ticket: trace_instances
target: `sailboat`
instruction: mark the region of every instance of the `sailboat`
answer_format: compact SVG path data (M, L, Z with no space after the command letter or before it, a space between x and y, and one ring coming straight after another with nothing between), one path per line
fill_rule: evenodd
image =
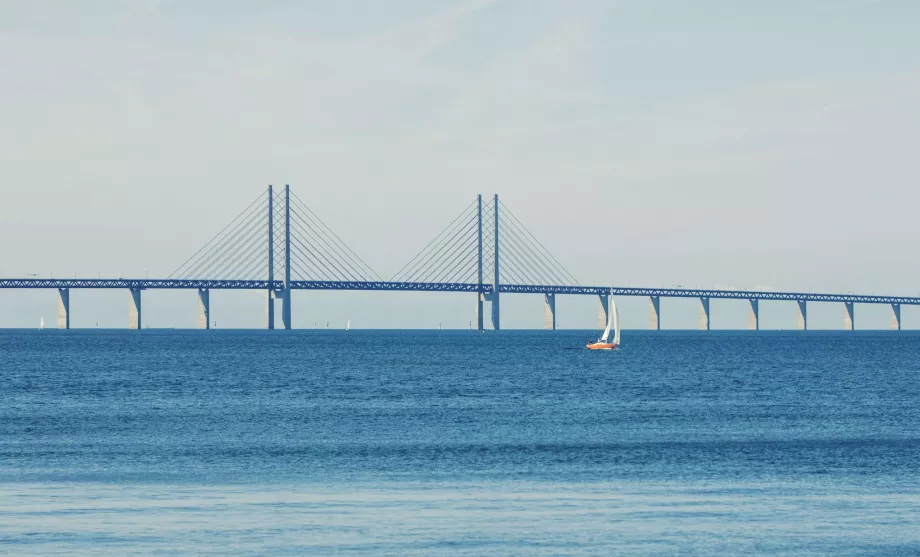
M44 323L43 316L41 316L40 321L40 330L43 330L44 328Z
M620 343L620 329L618 319L618 311L615 304L614 298L612 292L609 296L608 315L608 322L602 336L597 341L588 343L586 347L591 350L611 350L616 348ZM614 335L612 340L608 341L611 331L613 328Z
M344 330L349 331L350 329L350 320L347 320L346 327L346 329Z

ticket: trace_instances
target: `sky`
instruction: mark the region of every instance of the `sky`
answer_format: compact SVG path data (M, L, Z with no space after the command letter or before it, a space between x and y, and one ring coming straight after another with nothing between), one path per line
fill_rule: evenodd
M394 273L479 194L499 196L581 284L704 287L920 295L920 260L917 256L920 110L920 4L911 1L861 0L744 2L471 0L382 2L128 1L2 2L0 10L0 275L165 277L271 184L290 186L353 249L383 277ZM401 327L467 327L474 314L472 294L316 293L296 292L294 326ZM74 291L71 303L73 326L126 327L128 293ZM55 291L0 291L0 327L32 327L56 314ZM195 291L144 292L145 322L152 327L194 327L197 321ZM221 327L260 327L264 322L264 292L213 292L212 312ZM542 296L503 297L503 327L542 327ZM562 328L593 328L596 302L587 297L558 299L558 320ZM662 322L664 328L694 328L698 318L694 300L664 300ZM744 328L745 302L713 302L713 328ZM794 327L794 304L763 303L763 328ZM841 328L842 305L812 304L810 326ZM647 299L621 300L624 327L647 327ZM857 328L888 327L887 307L857 306ZM920 329L920 309L904 308L904 327Z

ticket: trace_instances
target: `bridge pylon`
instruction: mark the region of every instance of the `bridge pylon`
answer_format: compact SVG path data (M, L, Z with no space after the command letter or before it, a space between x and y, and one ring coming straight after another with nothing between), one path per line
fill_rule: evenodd
M284 288L282 292L282 319L285 330L290 330L292 327L291 288L291 266L290 203L290 189L289 185L285 185L285 198L284 203L285 219L284 242L284 255L285 259L284 266L285 271L284 280Z
M271 184L254 201L166 279L178 283L189 283L200 289L209 287L220 288L225 286L211 286L214 282L249 283L247 287L265 291L266 329L275 330L275 302L280 299L282 326L290 330L293 325L291 297L293 290L310 288L315 283L362 284L381 280L379 276L365 263L304 203L300 201L289 185L284 186L284 195L278 195Z
M273 188L271 184L268 186L267 205L267 271L268 283L266 316L267 322L266 328L272 331L275 327L275 294L273 286L274 282L274 203Z
M480 193L467 207L406 264L389 279L389 284L411 285L411 289L438 289L476 292L475 307L477 330L482 331L485 325L484 301L490 304L492 326L494 330L501 330L500 300L502 293L527 291L544 294L544 303L549 303L555 318L555 297L561 285L578 283L499 199L498 193L486 202Z
M476 311L477 331L484 331L483 306L484 297L482 292L483 280L483 231L482 208L482 195L478 193L477 198L477 285L480 287L476 293Z
M499 207L498 194L495 194L493 203L494 211L494 239L493 280L492 284L491 307L493 330L500 330L500 307L499 303L500 285L499 263L500 259L499 248L500 244L499 233Z

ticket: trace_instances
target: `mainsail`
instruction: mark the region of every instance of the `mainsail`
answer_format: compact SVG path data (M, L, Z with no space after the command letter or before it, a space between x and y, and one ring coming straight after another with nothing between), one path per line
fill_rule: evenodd
M608 299L608 320L607 325L599 342L607 343L612 327L614 327L616 317L615 316L615 303L612 295L610 295Z

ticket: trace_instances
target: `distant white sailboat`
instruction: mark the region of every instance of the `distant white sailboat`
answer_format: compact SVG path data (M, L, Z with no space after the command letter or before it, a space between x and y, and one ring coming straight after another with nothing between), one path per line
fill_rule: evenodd
M40 330L43 330L44 328L44 323L43 316L41 316L40 321Z
M350 320L347 320L346 327L346 329L344 330L349 331L350 329Z
M601 337L597 341L586 344L586 348L594 350L611 350L617 347L620 343L620 329L618 319L618 311L614 300L612 288L609 295L608 314L608 320L607 325ZM612 329L614 334L612 341L608 341Z

